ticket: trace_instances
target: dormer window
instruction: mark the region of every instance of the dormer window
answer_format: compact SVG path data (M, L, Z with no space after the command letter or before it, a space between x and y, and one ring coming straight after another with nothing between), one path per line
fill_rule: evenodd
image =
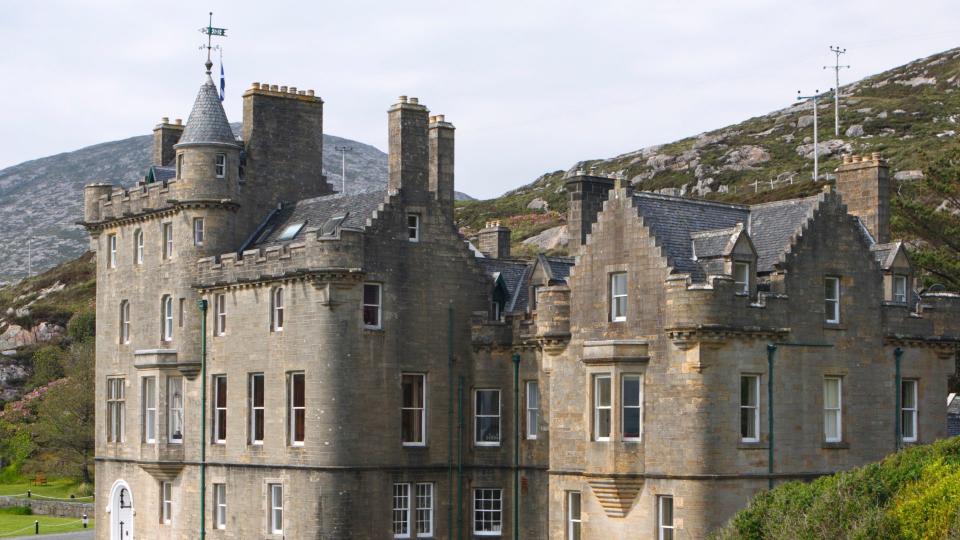
M419 242L420 238L420 216L416 214L408 214L407 217L408 241L413 242Z
M733 265L733 274L735 287L735 291L737 294L748 295L750 292L750 264L743 262L735 262Z
M907 277L903 275L893 275L893 291L892 298L893 302L901 304L907 304Z
M215 172L216 178L220 179L225 178L226 168L226 154L216 154L215 159Z

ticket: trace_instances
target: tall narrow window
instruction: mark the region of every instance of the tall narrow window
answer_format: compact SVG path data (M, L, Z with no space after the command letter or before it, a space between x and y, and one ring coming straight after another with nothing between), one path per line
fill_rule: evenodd
M163 259L170 259L173 255L173 227L172 223L162 223L162 251Z
M736 293L741 294L750 294L750 264L743 262L736 262L733 264L734 274L734 284Z
M214 401L214 443L221 444L226 443L227 427L227 377L224 375L218 375L213 377Z
M278 332L283 330L284 320L284 291L283 287L277 287L273 289L271 296L271 331Z
M425 405L425 374L402 374L402 381L402 445L407 446L421 446L425 444L425 416L426 412Z
M125 438L125 378L107 378L107 437L109 442L123 442Z
M178 180L182 178L183 161L184 157L183 154L178 154L176 157L176 168L175 173Z
M641 440L642 434L642 392L643 380L641 375L628 374L623 376L622 381L622 395L621 399L622 403L621 411L622 423L622 438L626 441L637 441Z
M893 275L893 301L897 303L903 304L907 303L907 277L903 275Z
M479 488L474 490L474 534L482 536L497 536L501 534L502 530L502 489Z
M578 491L571 491L567 493L567 540L581 540L581 493Z
M393 525L393 534L394 538L410 538L410 484L402 483L397 483L393 485L393 515L392 519Z
M121 345L130 343L130 305L128 300L122 300L120 306L120 315L119 336Z
M826 442L840 442L842 439L842 421L841 417L842 403L842 379L839 377L826 377L824 380L824 433Z
M168 525L172 522L172 482L161 482L161 523Z
M135 264L139 265L143 263L144 259L144 237L142 229L137 229L134 234L135 254Z
M216 154L215 159L215 172L216 178L220 179L225 178L226 168L226 154Z
M366 328L373 329L377 329L381 328L382 320L381 314L382 300L382 285L375 283L365 283L363 286L363 321Z
M225 294L216 294L214 302L215 320L215 335L220 336L225 336L227 319L226 309Z
M527 381L526 386L526 438L529 440L537 439L538 434L540 401L539 390L539 386L537 381Z
M901 380L901 433L903 442L916 442L918 438L918 380Z
M612 397L611 380L610 375L595 375L594 380L594 440L599 441L609 441L611 429Z
M658 540L674 540L674 534L673 498L673 496L661 495L657 497L657 504L658 510L657 514L658 536Z
M281 484L269 484L270 511L269 522L269 532L273 534L283 534L283 488Z
M840 279L836 277L827 277L825 280L825 322L835 324L840 322Z
M290 443L295 446L303 446L305 439L305 374L301 372L299 373L291 373L290 378L290 390L289 394L290 404L289 414L290 428Z
M749 443L759 442L759 377L755 375L742 375L740 379L740 427L741 441Z
M151 376L142 378L142 411L143 441L146 443L156 443L156 438L157 401L156 388L156 377Z
M204 243L204 219L199 217L193 219L194 245L197 246L202 246Z
M117 268L117 237L114 233L108 236L109 258L109 268Z
M263 444L264 436L264 406L265 402L264 387L264 373L250 374L250 411L249 415L250 421L250 440L251 444L259 445Z
M220 483L216 483L214 486L214 524L217 529L226 529L226 511L227 503L226 484Z
M479 446L500 446L500 390L492 389L475 390L475 443Z
M183 417L184 406L183 397L183 378L178 376L176 377L169 377L167 381L168 409L168 442L176 444L182 443L183 439L184 418Z
M627 274L624 272L610 274L610 320L614 322L621 322L626 320L627 300Z
M178 321L178 328L183 328L186 314L186 298L179 298Z
M173 297L166 295L162 299L162 340L166 342L172 341L173 338L174 324Z
M420 238L420 216L416 214L407 214L407 220L408 238L410 242L419 242Z
M434 504L433 499L434 485L431 483L416 483L416 532L419 537L429 537L433 536L434 530Z

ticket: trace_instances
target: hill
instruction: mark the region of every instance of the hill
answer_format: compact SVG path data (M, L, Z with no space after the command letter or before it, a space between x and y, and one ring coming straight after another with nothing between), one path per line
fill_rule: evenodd
M734 516L726 527L715 536L715 540L804 539L876 539L883 538L916 539L960 538L960 438L951 438L929 445L914 447L890 456L879 463L821 478L810 483L790 482L758 495L749 506Z

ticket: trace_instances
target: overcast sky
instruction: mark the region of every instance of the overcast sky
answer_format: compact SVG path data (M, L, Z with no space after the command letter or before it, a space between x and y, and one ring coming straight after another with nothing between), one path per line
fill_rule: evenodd
M325 101L325 132L386 148L386 109L402 94L419 97L435 114L445 114L457 127L457 189L485 199L585 159L606 157L728 125L791 104L797 91L832 87L833 73L821 67L834 61L828 45L846 46L842 84L960 44L958 0L868 1L639 1L372 1L306 2L217 0L156 2L0 0L0 113L0 168L38 157L149 132L162 116L186 118L203 76L200 27L206 25L208 11L214 11L214 26L227 27L229 37L222 41L227 82L226 112L231 121L241 121L241 93L254 81L314 89Z

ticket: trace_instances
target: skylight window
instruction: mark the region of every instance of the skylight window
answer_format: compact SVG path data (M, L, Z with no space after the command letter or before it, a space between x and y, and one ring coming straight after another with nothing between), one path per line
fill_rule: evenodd
M288 225L277 239L281 241L290 240L294 238L298 234L305 224L305 222Z

